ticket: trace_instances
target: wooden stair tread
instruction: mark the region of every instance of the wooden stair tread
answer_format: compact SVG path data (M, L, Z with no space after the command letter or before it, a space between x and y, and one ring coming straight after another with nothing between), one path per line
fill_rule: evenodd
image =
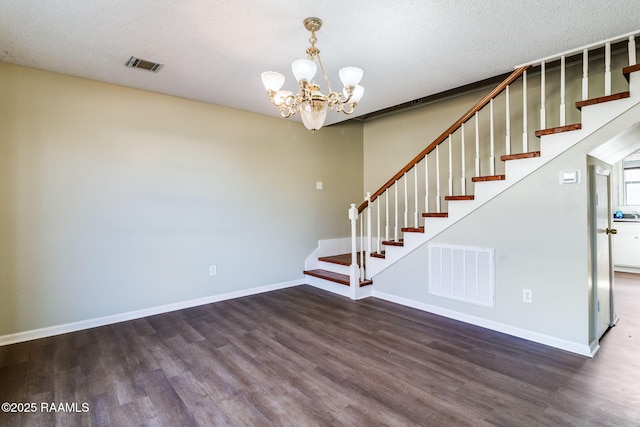
M448 216L448 212L429 212L425 213L422 213L422 217L428 218L426 217L433 218L447 218Z
M629 75L633 72L640 71L640 64L635 64L637 65L633 65L626 67L625 66L622 70L624 76L627 81L629 81Z
M576 106L580 111L583 107L611 101L622 99L630 97L630 91L623 92L614 94L590 99L576 102Z
M386 251L383 251L379 252L373 252L371 253L371 257L384 259L386 257L385 252Z
M472 177L472 182L480 182L495 181L504 180L506 179L505 175L492 175L490 176L484 176Z
M401 231L404 232L413 232L424 233L424 231L425 231L423 226L419 227L405 227L401 228Z
M535 136L537 137L559 133L576 130L581 130L581 123L574 124L563 126L539 130L535 132Z
M472 195L467 195L463 196L446 196L445 195L444 200L449 201L453 201L470 200L474 200L474 196Z
M393 240L383 241L381 243L382 245L391 246L396 246L400 247L404 245L403 240L404 239L400 239L397 241Z
M530 158L540 157L541 153L540 151L533 151L535 152L520 153L518 154L502 155L500 159L503 161L515 160L519 159Z
M343 254L327 256L319 257L318 260L321 261L337 264L346 266L350 266L352 262L352 256L351 252L346 254ZM360 263L361 252L357 252L356 256L358 257L356 261L359 266Z
M350 279L348 275L346 275L326 270L320 269L316 269L312 270L305 270L303 273L307 275L327 280L347 286L350 286ZM370 285L374 282L371 280L360 280L360 287Z

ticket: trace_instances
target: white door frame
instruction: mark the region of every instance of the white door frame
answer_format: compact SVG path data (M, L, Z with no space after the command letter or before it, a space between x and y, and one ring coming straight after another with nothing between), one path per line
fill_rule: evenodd
M598 285L598 235L604 232L607 232L608 251L606 263L608 264L608 279L609 283L608 292L609 317L608 322L609 328L615 325L613 282L613 266L611 232L611 182L610 178L611 174L611 169L599 166L591 166L590 170L591 188L592 230L592 269L593 291L593 301L594 335L597 341L601 339L598 300L599 302ZM598 201L596 188L597 176L606 177L607 183L607 193L606 197L607 213L607 218L606 231L598 227L598 218L597 211Z

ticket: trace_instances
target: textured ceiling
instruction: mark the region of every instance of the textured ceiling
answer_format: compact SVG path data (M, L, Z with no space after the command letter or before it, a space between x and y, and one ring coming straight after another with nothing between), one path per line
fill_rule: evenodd
M304 58L309 36L302 24L305 17L316 16L324 21L317 43L334 89L341 88L336 71L344 65L363 67L365 93L356 114L365 114L508 72L519 64L640 29L640 8L637 0L430 0L233 0L0 0L0 61L158 92L274 116L279 115L268 101L260 79L261 72L267 70L279 71L288 77L284 87L295 91L297 86L290 71L290 63L295 59ZM158 74L124 67L131 55L165 64ZM326 123L335 123L349 117L331 112Z

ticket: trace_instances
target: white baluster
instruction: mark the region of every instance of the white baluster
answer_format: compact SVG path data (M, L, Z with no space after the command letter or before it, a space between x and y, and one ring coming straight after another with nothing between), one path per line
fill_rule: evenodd
M507 84L505 94L506 99L505 104L505 121L506 125L505 144L505 155L511 155L511 137L510 114L510 86Z
M629 38L628 49L629 62L629 66L636 65L636 51L635 40L634 36L630 36Z
M605 45L605 96L611 95L611 43L608 41Z
M540 98L541 96L540 118L540 129L546 129L546 63L543 61L541 64L541 91Z
M386 211L385 216L385 241L389 241L389 233L390 229L389 222L389 194L390 190L388 188L385 192L385 207Z
M587 100L588 98L588 60L588 49L584 49L583 52L583 66L582 89L582 100Z
M439 154L439 145L437 145L436 148L436 210L437 212L441 212L441 205L440 184L440 175Z
M377 237L376 252L379 253L381 252L381 213L380 211L381 199L379 196L376 200L377 208Z
M409 226L408 221L408 192L407 185L408 177L407 179L407 174L405 171L404 176L404 223L403 221L404 227L408 227Z
M351 254L350 277L350 285L354 287L358 285L357 277L358 273L357 252L357 228L358 210L355 204L351 204L349 211L348 211L351 224Z
M395 183L395 215L394 236L394 241L398 241L399 230L398 227L399 223L398 212L399 205L398 207L398 189L399 183L397 180Z
M466 196L466 171L465 148L465 137L464 122L461 125L461 172L462 170L461 177L461 194Z
M560 83L560 126L566 126L566 117L565 94L565 56L561 56Z
M480 176L480 145L479 124L479 115L477 111L475 114L475 176Z
M419 223L418 214L419 209L418 188L418 175L417 168L418 170L417 163L414 167L414 227L419 227Z
M526 69L523 73L522 87L523 97L523 132L522 137L523 149L523 153L528 153L528 127L527 96L527 73Z
M425 163L425 212L430 212L429 209L429 178L428 159L428 155L425 155L424 161Z
M451 196L453 195L453 166L452 143L452 135L450 134L448 138L448 156L449 154L448 161L448 195Z
M365 256L371 254L372 250L372 234L371 213L372 209L371 202L371 193L366 193L366 198L368 202L367 215L367 244L366 255L363 251L363 259L362 257L361 262L364 266L365 262ZM365 269L365 279L370 279L370 277L367 277L368 273Z
M489 161L490 171L490 175L495 175L495 151L494 128L494 102L493 97L490 101L490 156Z

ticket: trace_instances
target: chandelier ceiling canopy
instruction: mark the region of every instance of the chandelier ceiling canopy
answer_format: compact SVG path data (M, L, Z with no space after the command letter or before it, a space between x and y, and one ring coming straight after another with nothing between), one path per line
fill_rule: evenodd
M307 58L295 60L291 66L293 74L299 85L299 92L294 94L290 91L281 89L284 84L285 76L278 72L268 71L262 73L262 81L272 104L278 108L282 117L287 118L299 112L305 126L313 132L321 128L325 121L328 110L350 114L354 111L364 92L364 88L358 84L363 76L363 70L357 67L348 66L339 70L339 77L344 87L341 94L333 91L321 60L319 49L315 46L317 39L315 33L322 27L322 21L318 18L310 17L304 20L304 27L312 33L309 41L311 46L306 49ZM329 92L326 96L320 92L320 87L313 79L317 70L316 59L321 70Z

